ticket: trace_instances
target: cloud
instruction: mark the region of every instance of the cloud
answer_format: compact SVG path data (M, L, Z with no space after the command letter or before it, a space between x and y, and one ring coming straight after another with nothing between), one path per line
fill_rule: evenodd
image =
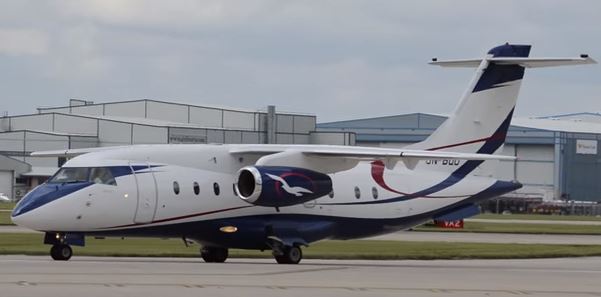
M601 3L596 1L505 1L502 6L480 1L312 1L249 0L241 1L146 0L31 1L0 1L0 32L13 31L8 38L0 33L0 63L4 97L16 99L10 104L0 100L0 109L20 113L31 112L37 105L62 105L70 98L104 101L145 98L182 101L197 104L217 104L257 109L273 103L281 110L316 113L322 121L420 111L444 113L451 111L471 76L471 70L440 69L425 64L431 58L469 58L482 56L489 48L507 41L534 44L532 56L573 55L588 52L595 58L601 50L601 23L596 15ZM545 113L560 113L567 109L590 110L592 98L598 98L596 85L601 85L601 68L592 66L528 71L522 94L523 101L540 103L540 98L545 98ZM537 104L521 103L516 113L526 115L539 114ZM4 39L20 41L8 43Z
M48 49L48 36L43 32L31 29L23 29L1 28L0 26L0 55L3 54L11 56L34 55L42 55L47 53Z

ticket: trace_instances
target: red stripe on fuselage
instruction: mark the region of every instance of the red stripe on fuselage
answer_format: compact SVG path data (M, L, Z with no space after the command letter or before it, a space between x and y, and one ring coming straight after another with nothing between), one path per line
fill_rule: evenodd
M189 218L194 217L207 215L217 213L233 210L241 209L251 207L253 206L251 205L247 206L243 206L217 210L199 213L192 214L181 216L157 220L147 223L137 223L110 227L100 228L103 229L107 229L122 228L129 227L146 225L165 222L172 221Z

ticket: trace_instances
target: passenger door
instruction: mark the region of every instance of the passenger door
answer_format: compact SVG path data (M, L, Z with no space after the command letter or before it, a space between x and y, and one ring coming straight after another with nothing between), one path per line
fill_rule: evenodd
M143 165L138 165L130 164L134 173L137 187L137 206L134 218L134 223L147 223L152 222L155 216L158 201L156 180L151 167L147 163Z

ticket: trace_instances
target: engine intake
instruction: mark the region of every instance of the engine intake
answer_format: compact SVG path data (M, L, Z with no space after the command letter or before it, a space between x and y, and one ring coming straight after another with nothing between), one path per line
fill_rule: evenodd
M328 175L318 172L302 168L278 166L247 166L238 171L235 183L235 189L238 197L247 202L258 206L281 207L305 203L328 194L332 191L332 183L331 179Z

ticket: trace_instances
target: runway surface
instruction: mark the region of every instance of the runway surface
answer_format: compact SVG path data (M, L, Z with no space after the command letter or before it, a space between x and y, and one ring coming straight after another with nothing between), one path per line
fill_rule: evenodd
M33 257L19 256L0 256L0 291L2 296L85 296L89 297L122 296L179 296L305 296L317 297L324 296L511 296L519 295L540 296L601 296L601 258L542 259L534 260L456 260L434 261L359 261L305 260L301 265L276 265L273 260L233 259L224 264L209 264L193 259L153 258L109 258L75 257L69 262L54 262L46 256Z

